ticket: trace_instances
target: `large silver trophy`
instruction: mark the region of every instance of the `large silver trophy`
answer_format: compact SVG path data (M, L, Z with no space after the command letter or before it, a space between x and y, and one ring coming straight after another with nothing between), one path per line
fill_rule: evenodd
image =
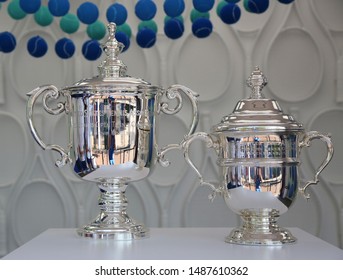
M168 114L175 114L181 109L183 100L180 93L186 94L192 106L192 121L188 135L192 134L196 128L198 121L197 95L189 89L180 85L174 85L166 90L150 84L144 80L131 77L126 74L126 67L118 57L123 48L123 44L117 41L115 37L116 26L113 22L108 25L109 36L103 47L106 58L99 67L99 75L90 79L84 79L71 86L59 90L51 85L39 87L30 92L27 107L27 120L34 139L45 150L56 150L62 157L55 163L59 167L69 163L72 167L73 173L84 180L96 183L100 190L99 204L100 213L94 221L78 230L78 234L85 237L126 240L143 238L149 236L149 231L145 226L134 221L126 212L128 203L125 194L128 183L146 178L150 173L158 160L159 152L156 142L157 115L161 112ZM53 116L64 112L68 118L69 141L68 150L58 145L45 144L39 135L34 125L33 118L33 109L36 102L41 95L44 109ZM175 108L169 108L168 103L162 102L162 98L177 100ZM180 146L177 144L170 144L162 150L169 150ZM49 105L54 99L59 103L52 108ZM59 97L63 97L64 102L58 102Z
M267 80L257 66L247 81L247 85L253 90L250 98L241 100L237 103L234 112L224 117L220 123L212 127L211 133L198 132L185 138L182 144L185 158L187 162L196 172L200 180L201 184L209 186L213 191L209 198L213 199L216 193L222 194L229 208L239 215L243 221L241 226L232 230L226 241L235 244L260 245L278 245L294 242L296 239L289 230L279 227L277 220L281 214L285 213L295 200L298 192L309 198L309 194L305 191L309 185L318 183L318 176L330 161L333 155L333 146L330 137L316 131L304 132L303 126L290 115L283 113L277 101L265 98L262 93L262 88L267 84ZM220 181L219 186L206 182L201 174L190 158L189 151L190 144L197 139L205 141L208 147L216 151L220 175ZM327 156L316 171L314 179L299 187L300 178L298 172L300 151L303 147L307 147L313 139L319 139L325 142L327 147Z

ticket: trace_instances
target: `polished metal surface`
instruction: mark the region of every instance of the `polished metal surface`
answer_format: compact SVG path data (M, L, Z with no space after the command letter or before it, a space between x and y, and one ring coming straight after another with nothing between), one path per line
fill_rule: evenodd
M93 222L78 230L78 234L85 237L98 238L108 238L120 240L127 240L143 238L149 236L149 230L143 225L136 222L126 214L128 204L125 194L128 183L141 180L149 176L159 158L160 151L168 151L174 149L180 149L180 144L170 144L159 150L156 140L157 118L161 112L170 115L176 114L181 110L183 103L182 94L186 95L192 106L192 118L188 136L195 131L199 118L196 93L182 85L174 85L165 90L157 86L151 85L144 80L131 77L126 74L126 66L118 57L124 46L115 39L115 23L108 24L109 36L103 47L106 57L99 67L99 75L89 79L84 79L71 86L59 90L53 85L41 86L28 93L29 97L27 105L27 120L33 137L43 149L58 151L62 158L56 161L56 165L60 167L66 164L70 164L75 175L84 180L96 183L100 190L99 206L100 214ZM68 118L69 144L67 149L57 145L45 144L36 130L33 119L35 103L42 96L44 109L50 114L57 115L64 112ZM59 100L61 97L64 101L59 103L52 109L49 104L52 99ZM166 100L174 100L175 107L170 107Z
M309 194L305 191L309 185L318 183L318 176L330 161L333 155L333 147L330 136L324 135L316 131L305 132L302 125L296 122L292 116L284 114L276 101L265 98L262 93L262 89L268 82L259 68L255 68L247 82L252 91L250 98L239 101L233 113L224 117L220 123L212 127L211 133L198 132L185 138L182 144L185 160L197 174L201 184L211 187L212 193L208 198L213 199L218 194L223 195L227 205L231 210L241 216L243 223L239 228L234 229L226 239L229 243L253 245L280 245L297 241L289 231L278 226L277 219L290 208L300 191L308 200ZM198 169L191 160L189 153L189 148L194 140L201 140L207 143L207 147L215 149L220 176L219 186L206 182ZM327 145L327 153L326 157L316 171L313 180L306 182L303 186L299 186L300 181L298 172L300 153L303 147L308 147L313 139L320 139Z

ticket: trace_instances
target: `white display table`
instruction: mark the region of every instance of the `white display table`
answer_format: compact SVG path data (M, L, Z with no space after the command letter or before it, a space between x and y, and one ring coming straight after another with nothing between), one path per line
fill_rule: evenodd
M129 260L176 260L180 259L187 260L248 260L314 260L343 260L343 250L297 228L289 228L293 235L298 239L296 243L279 246L250 246L229 244L224 242L225 237L229 234L232 228L150 228L150 238L131 241L97 240L79 237L76 233L76 229L49 229L9 254L2 259L7 260L105 260L114 259Z

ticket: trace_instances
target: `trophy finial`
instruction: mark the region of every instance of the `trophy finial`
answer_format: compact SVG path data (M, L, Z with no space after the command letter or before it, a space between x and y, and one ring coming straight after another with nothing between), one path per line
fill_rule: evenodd
M98 67L101 74L106 77L116 77L124 75L126 71L126 66L118 57L124 48L124 45L116 39L115 35L117 27L115 23L112 22L107 25L108 33L109 33L106 43L102 44L103 50L106 55L106 57L102 64Z
M255 66L254 70L249 77L247 81L247 85L251 88L252 92L250 98L255 99L265 98L264 97L262 93L262 89L268 84L267 79L259 68L258 66Z

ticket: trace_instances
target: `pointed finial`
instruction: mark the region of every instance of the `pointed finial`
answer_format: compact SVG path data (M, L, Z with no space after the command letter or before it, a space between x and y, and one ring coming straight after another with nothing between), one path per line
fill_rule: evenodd
M262 93L262 89L268 84L267 79L257 65L247 80L247 85L251 88L252 92L250 98L255 99L265 98L264 97Z
M115 35L116 31L116 24L112 22L107 25L108 33L109 33L106 43L102 44L106 57L102 64L98 67L101 74L106 77L117 77L125 74L126 70L126 66L118 57L122 51L124 47L124 45L116 39Z

